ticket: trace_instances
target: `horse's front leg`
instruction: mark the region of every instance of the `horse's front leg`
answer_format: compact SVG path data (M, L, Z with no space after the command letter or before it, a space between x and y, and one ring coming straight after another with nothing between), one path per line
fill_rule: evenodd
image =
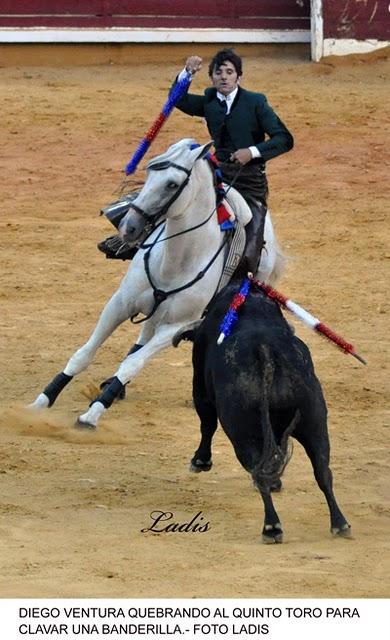
M149 360L172 343L172 339L175 334L182 325L182 323L165 324L159 327L150 341L137 351L130 354L125 358L111 380L110 384L104 388L102 392L91 404L87 412L79 416L77 426L89 428L96 428L100 418L111 405L115 399L121 392L126 384L140 372L148 360Z
M128 310L123 300L119 289L107 303L103 311L93 332L87 342L72 355L63 371L56 375L28 408L39 409L52 406L60 393L74 377L87 368L91 362L97 350L121 323L128 318Z
M136 341L129 350L126 355L128 356L133 354L143 347L152 337L155 331L155 325L152 319L147 321L142 325L142 329ZM103 390L113 381L113 376L104 380L100 385L100 389ZM126 397L125 386L120 391L117 397L120 401Z

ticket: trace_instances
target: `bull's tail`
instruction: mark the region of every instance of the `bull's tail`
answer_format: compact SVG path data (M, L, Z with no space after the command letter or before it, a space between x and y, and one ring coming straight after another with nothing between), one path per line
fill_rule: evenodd
M273 486L277 485L292 455L292 445L289 447L289 437L295 429L300 417L300 411L296 410L295 415L285 431L280 446L276 442L269 419L263 422L269 422L264 435L262 455L259 461L251 471L251 475L255 485L260 490L265 490Z
M292 455L292 448L288 447L289 437L295 428L300 418L300 411L297 409L290 423L284 431L280 444L277 444L271 422L269 411L269 404L270 392L274 371L268 353L263 353L261 359L264 368L262 378L263 383L261 409L262 449L260 458L254 467L251 471L251 475L255 485L260 491L265 490L277 484L284 470ZM265 347L260 347L261 351L265 352Z

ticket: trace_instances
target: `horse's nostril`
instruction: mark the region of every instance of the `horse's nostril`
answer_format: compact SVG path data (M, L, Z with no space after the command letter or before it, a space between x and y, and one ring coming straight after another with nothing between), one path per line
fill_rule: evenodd
M137 235L137 231L136 227L132 226L127 226L124 231L124 233L123 235L125 240L131 240Z

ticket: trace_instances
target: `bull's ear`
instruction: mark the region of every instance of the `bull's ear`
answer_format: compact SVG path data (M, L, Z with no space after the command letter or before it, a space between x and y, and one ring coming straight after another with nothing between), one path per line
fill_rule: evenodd
M213 141L209 141L211 142L205 144L198 147L193 150L194 156L194 162L205 157L214 143Z

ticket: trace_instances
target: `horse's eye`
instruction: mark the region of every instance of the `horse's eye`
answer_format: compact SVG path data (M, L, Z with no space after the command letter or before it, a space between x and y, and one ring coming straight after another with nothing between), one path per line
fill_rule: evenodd
M179 188L178 187L177 183L176 183L172 181L167 183L167 188L171 190L175 189Z

